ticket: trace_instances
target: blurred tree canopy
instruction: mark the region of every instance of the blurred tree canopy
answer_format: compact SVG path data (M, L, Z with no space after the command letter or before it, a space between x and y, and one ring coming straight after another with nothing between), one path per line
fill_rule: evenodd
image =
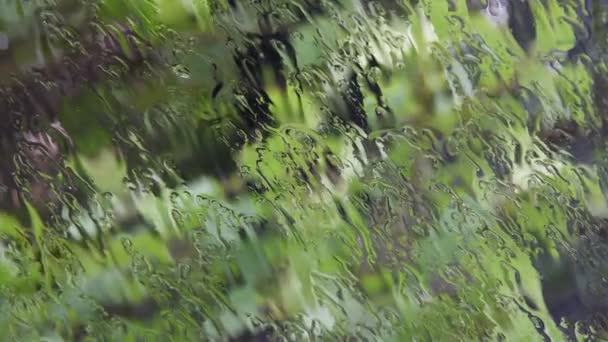
M606 272L608 249L608 133L607 2L599 0L399 0L0 0L0 330L5 340L207 340L256 341L345 340L352 341L457 340L596 340L608 338Z

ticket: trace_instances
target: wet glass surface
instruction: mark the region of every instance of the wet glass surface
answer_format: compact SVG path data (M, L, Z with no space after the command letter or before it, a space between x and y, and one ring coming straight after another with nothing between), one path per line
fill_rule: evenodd
M608 152L608 0L402 0L127 0L0 0L0 329L7 340L54 340L409 341L537 341L601 340L608 338Z

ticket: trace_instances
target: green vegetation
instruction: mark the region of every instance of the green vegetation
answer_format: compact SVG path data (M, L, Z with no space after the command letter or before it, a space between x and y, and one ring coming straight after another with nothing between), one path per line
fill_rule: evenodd
M259 1L201 0L0 0L0 138L0 228L2 259L0 263L0 330L5 341L64 340L241 340L485 341L594 340L608 337L605 263L608 239L606 94L608 87L602 1L510 1L511 21L501 27L480 2L468 1L263 0ZM591 3L593 12L582 12Z

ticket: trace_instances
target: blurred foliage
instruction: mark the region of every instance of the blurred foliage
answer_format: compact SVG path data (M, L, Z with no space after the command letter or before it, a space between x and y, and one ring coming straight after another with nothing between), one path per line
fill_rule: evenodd
M0 271L0 329L5 340L290 340L439 340L593 340L608 338L605 263L608 226L606 128L605 6L603 1L480 1L250 0L0 0L0 94L7 98L0 111L13 126L2 126L2 199L11 203L0 215L1 254ZM33 130L50 133L39 155L21 147ZM487 6L507 6L510 19L503 25ZM55 165L52 172L30 160L33 154ZM53 158L49 145L61 152Z

